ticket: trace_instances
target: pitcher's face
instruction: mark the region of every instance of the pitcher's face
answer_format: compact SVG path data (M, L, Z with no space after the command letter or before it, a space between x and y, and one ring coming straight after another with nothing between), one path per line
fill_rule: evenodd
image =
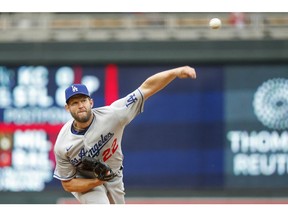
M91 118L92 114L91 108L92 110L93 104L93 100L90 98L84 95L77 95L69 99L68 103L65 107L67 111L69 111L71 115L77 122L84 123L88 122Z

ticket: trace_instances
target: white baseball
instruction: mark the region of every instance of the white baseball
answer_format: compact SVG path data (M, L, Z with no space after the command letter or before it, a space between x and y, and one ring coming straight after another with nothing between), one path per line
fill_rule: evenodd
M216 29L220 28L222 23L220 19L218 18L212 18L209 23L209 25L212 29Z

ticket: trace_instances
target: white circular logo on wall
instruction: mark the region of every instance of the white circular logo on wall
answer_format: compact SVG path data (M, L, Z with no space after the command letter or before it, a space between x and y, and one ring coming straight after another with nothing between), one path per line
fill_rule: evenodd
M288 128L288 79L280 78L274 78L276 79L271 79L265 82L259 87L254 95L253 105L254 109L254 112L258 119L261 123L269 128L274 129L279 129L283 130Z

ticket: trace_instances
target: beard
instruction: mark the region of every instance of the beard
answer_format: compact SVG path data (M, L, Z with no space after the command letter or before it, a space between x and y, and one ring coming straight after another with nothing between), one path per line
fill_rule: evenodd
M92 115L92 114L91 110L87 110L87 114L86 115L82 115L83 113L81 115L81 116L76 115L78 114L72 113L71 112L72 117L78 122L83 123L85 123L89 121Z

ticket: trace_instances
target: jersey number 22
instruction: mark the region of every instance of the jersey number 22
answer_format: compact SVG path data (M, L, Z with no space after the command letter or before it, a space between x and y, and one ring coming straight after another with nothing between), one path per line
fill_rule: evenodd
M103 152L102 157L103 155L103 159L104 163L106 161L114 154L118 147L117 140L117 138L115 138L110 148L107 149Z

